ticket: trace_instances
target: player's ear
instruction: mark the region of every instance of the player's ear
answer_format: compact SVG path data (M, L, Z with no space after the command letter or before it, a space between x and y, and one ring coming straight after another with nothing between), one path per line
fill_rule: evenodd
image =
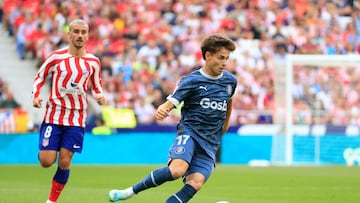
M208 51L206 51L205 54L205 60L211 56L211 53Z

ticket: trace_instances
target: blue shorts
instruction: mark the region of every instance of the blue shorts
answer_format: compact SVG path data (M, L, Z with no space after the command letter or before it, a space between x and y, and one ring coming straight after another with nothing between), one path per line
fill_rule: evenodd
M184 178L188 175L196 172L200 173L204 176L206 181L209 178L213 171L215 166L214 160L207 154L193 138L189 135L179 134L181 135L177 135L175 140L169 151L169 160L176 159L180 159L185 160L189 165L189 170L185 173Z
M85 127L73 126L65 126L47 123L42 123L40 130L39 145L39 150L54 150L59 151L61 147L71 150L71 151L81 153L82 149L85 131Z

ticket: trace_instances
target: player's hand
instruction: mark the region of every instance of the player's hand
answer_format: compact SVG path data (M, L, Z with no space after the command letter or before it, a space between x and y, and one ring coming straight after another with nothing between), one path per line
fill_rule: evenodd
M160 105L157 110L155 115L155 119L160 120L162 120L169 116L170 109L169 111L169 109L164 107L164 105Z
M102 95L97 95L95 98L98 104L100 105L104 105L106 102L105 97Z
M34 98L33 103L33 107L40 108L42 107L42 101L44 101L40 98Z

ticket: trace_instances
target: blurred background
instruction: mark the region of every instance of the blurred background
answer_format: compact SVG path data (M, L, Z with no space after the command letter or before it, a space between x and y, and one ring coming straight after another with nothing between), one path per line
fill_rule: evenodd
M90 134L88 144L101 142L112 143L111 139L138 139L139 143L149 141L161 145L162 134L158 136L159 142L142 138L143 134L170 133L170 144L175 131L175 126L180 117L179 110L173 111L170 117L161 122L155 121L153 116L156 109L172 91L180 78L203 65L200 44L204 36L214 33L222 33L234 40L237 46L228 63L227 69L235 75L238 81L238 87L233 99L233 111L229 136L225 136L219 161L226 163L265 163L284 162L286 153L291 153L292 163L323 164L345 164L352 165L360 163L360 140L358 136L360 123L360 68L356 66L331 66L327 64L314 66L294 64L291 88L293 103L292 127L301 126L303 130L292 135L291 152L287 151L289 146L281 129L276 128L277 124L284 125L285 121L278 116L277 111L285 99L283 86L278 82L285 79L286 71L286 59L288 54L317 55L360 55L360 6L358 0L163 0L0 0L0 132L6 138L0 139L0 150L5 158L13 138L8 135L17 135L26 139L34 138L41 123L44 109L33 109L31 95L33 78L43 62L53 50L67 46L66 33L68 29L67 24L74 19L81 18L89 21L90 35L87 50L101 59L103 86L108 104L104 107L98 106L89 92L89 110L86 130ZM44 86L41 97L47 100L48 88ZM83 162L103 163L101 157ZM23 160L19 158L18 162L36 162L35 159ZM17 162L4 158L1 162ZM119 140L117 141L134 143L133 140ZM96 134L112 136L98 138ZM140 133L141 139L135 137Z

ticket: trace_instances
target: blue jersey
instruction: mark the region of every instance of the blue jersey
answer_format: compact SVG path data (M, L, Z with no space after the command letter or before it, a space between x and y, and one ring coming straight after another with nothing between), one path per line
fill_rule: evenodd
M200 69L199 69L182 78L179 83L173 94L168 96L168 100L177 106L183 101L184 102L181 111L181 119L177 127L178 133L182 134L187 133L195 139L199 144L209 155L215 159L215 155L221 141L222 129L226 116L228 102L234 94L237 83L236 79L233 75L226 71L217 77L209 76Z

